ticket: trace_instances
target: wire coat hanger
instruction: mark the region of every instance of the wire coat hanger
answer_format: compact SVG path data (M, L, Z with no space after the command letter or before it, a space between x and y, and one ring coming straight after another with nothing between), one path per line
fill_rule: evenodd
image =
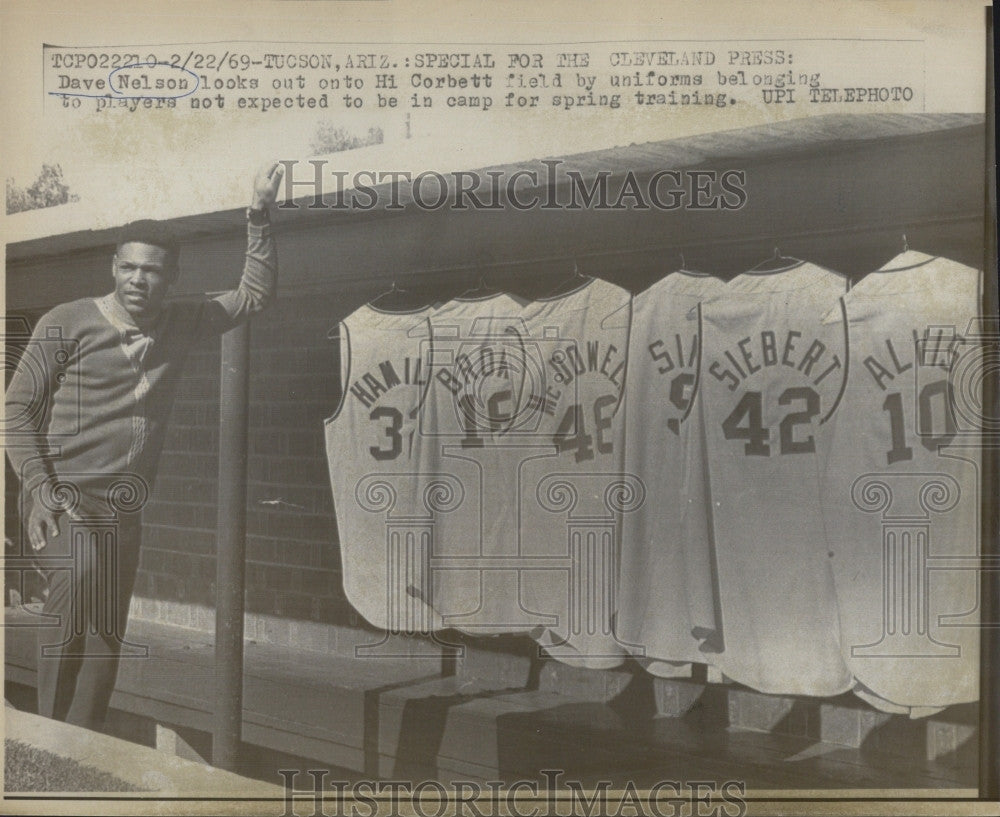
M674 271L689 275L699 277L717 277L712 274L708 273L696 268L688 268L684 253L679 252L680 266Z
M772 256L762 261L750 269L751 272L778 271L792 264L802 263L802 260L793 256L786 256L782 255L779 246L775 246Z
M624 329L628 330L631 324L632 306L634 296L629 295L628 300L624 303L602 318L599 325L602 330L609 329Z
M468 288L460 293L456 298L463 299L476 294L485 296L501 292L487 283L485 273L481 272L478 279L478 284L474 287Z
M394 278L390 287L367 301L367 306L374 306L376 302L391 295L398 294L407 294L408 290L398 286ZM327 340L331 340L338 339L340 335L340 322L339 322L329 329L326 335Z
M573 265L573 271L571 275L561 281L551 290L544 296L542 296L542 300L550 298L562 293L570 283L577 283L592 280L592 276L585 276L580 272L577 260L573 257L572 261Z
M487 247L481 247L469 264L468 269L472 272L478 272L478 284L464 290L455 297L459 299L465 299L471 296L479 296L484 297L502 292L487 281L487 274L495 265L493 252Z
M398 287L396 280L394 278L389 289L382 292L378 295L368 301L369 304L373 304L378 301L387 296L398 293L407 293L408 290Z

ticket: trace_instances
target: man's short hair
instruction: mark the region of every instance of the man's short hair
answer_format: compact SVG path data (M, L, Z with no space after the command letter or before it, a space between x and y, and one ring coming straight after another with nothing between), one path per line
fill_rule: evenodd
M116 251L120 251L123 245L129 243L139 243L163 248L166 252L165 262L172 268L177 268L180 250L180 243L175 231L169 222L145 219L131 222L125 225L120 229L117 240Z

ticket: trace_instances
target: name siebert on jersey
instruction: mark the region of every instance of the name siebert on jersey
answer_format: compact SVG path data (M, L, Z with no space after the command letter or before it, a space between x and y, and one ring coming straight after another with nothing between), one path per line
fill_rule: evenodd
M716 358L708 367L709 373L718 380L725 383L730 391L736 391L744 380L763 368L775 366L785 366L796 370L812 380L812 385L818 385L834 371L842 368L843 364L838 355L834 353L828 354L827 345L818 339L813 339L803 352L802 333L796 330L785 330L778 332L771 330L762 330L759 335L749 336L737 341L734 348L724 350L723 356L729 361L730 367Z

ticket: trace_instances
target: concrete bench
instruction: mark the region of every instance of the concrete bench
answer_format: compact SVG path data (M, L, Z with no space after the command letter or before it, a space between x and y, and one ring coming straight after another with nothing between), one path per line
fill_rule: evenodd
M249 641L245 642L243 742L261 753L280 753L367 778L488 780L514 776L536 778L541 768L558 768L579 778L657 780L686 768L694 778L745 779L760 787L856 787L865 780L878 787L967 788L976 785L976 706L955 707L920 722L876 712L850 695L825 700L766 695L731 684L712 683L707 676L684 679L655 679L631 666L599 673L538 659L534 646L463 638L467 648L450 673L434 655L418 658L365 658ZM156 740L167 749L193 731L202 737L199 754L209 756L215 653L210 632L133 618L127 640L148 647L148 657L122 659L112 708L157 723ZM6 681L34 688L37 616L7 608ZM242 772L280 783L275 771L260 767Z

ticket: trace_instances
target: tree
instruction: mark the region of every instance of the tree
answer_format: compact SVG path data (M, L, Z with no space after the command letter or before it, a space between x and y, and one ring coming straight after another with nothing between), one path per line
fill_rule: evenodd
M6 210L7 214L55 206L79 200L78 195L69 193L69 187L63 180L63 174L60 164L43 164L42 169L33 184L26 188L18 187L12 177L6 178Z
M354 149L374 144L382 144L384 137L382 128L371 127L365 136L359 136L348 133L346 129L334 125L329 122L319 124L311 143L311 152L316 155L331 153Z

